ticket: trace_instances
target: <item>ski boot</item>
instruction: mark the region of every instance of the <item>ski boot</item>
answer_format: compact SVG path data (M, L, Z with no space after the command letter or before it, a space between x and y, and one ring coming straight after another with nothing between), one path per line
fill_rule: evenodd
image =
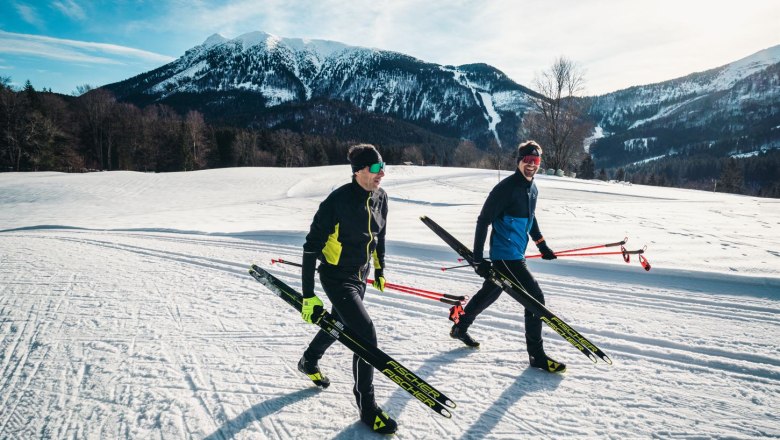
M362 422L371 428L373 432L380 434L394 434L397 430L397 422L386 413L379 408L375 406L373 408L362 413L360 418Z
M531 367L538 368L551 373L562 373L566 371L566 365L548 357L546 354L542 353L536 356L532 355L529 355L529 362Z
M466 330L462 329L456 325L453 325L450 332L450 336L455 339L459 339L461 341L466 345L470 347L477 348L480 346L480 343L471 337Z
M316 361L314 362L309 361L303 356L300 360L297 367L299 371L307 375L312 381L315 385L321 388L325 389L330 385L330 381L328 377L322 374L318 366Z

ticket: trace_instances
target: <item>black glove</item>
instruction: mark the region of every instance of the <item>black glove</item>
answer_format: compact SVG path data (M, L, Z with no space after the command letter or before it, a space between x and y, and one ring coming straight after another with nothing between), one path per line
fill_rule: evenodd
M557 257L553 251L547 246L546 242L542 242L537 245L537 246L542 256L542 259L547 260L552 260L557 259Z
M487 277L491 268L491 262L483 259L479 260L475 260L473 266L476 273L482 277Z

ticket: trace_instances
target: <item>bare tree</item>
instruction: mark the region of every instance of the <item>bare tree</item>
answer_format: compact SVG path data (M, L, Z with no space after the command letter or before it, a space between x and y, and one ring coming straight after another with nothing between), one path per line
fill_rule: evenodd
M19 171L23 152L22 135L23 119L25 114L23 101L19 94L10 87L10 77L0 77L0 133L2 133L2 139L0 139L0 153L3 153L3 158L0 158L0 164L5 160L13 170Z
M256 158L255 152L258 146L258 134L254 131L241 131L236 138L234 146L238 166L256 166L255 160Z
M415 146L408 146L403 149L402 154L402 161L406 162L410 162L413 164L424 165L424 160L422 152L419 147Z
M277 156L285 168L286 167L306 166L306 158L301 143L300 136L293 132L285 129L277 132L275 137L279 147Z
M79 99L84 113L83 120L87 133L89 133L89 141L91 145L93 157L97 164L102 169L111 169L111 158L113 142L108 135L111 127L110 113L116 101L112 93L104 89L93 89L87 91L81 95ZM82 88L87 90L87 85Z
M540 143L544 149L544 164L549 168L568 170L573 169L579 156L583 149L583 142L592 130L592 125L587 118L585 102L578 95L584 92L585 81L583 72L576 63L564 57L558 57L549 69L536 76L532 86L540 96L532 99L533 109L524 119L521 128L521 138L533 139Z
M464 167L477 167L481 154L472 141L462 140L457 147L454 154L454 165Z
M205 165L206 143L206 124L203 115L199 112L194 110L190 110L185 117L186 134L189 150L186 156L185 169L191 170L203 167Z

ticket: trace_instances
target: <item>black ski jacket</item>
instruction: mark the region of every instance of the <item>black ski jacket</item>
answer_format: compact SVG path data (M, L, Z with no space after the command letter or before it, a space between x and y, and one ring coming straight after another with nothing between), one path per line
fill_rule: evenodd
M386 220L388 209L386 192L380 188L371 192L364 190L353 178L352 182L344 185L335 190L321 203L312 223L304 245L302 289L305 298L314 295L314 267L318 258L321 262L319 270L333 277L349 277L359 273L362 280L373 259L374 269L384 269Z

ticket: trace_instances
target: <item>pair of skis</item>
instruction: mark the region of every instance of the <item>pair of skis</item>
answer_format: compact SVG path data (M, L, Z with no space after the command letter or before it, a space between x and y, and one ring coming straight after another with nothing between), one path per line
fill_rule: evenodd
M452 415L448 409L453 409L457 406L452 400L375 346L366 341L325 310L317 307L311 321L344 345L425 405L444 417L451 418ZM288 285L254 263L249 271L251 276L286 302L300 313L302 308L302 295Z
M491 268L485 278L500 287L528 310L539 317L543 321L593 362L597 363L598 358L611 365L613 361L601 350L581 334L553 313L529 294L523 287L501 273ZM473 267L475 263L473 252L443 228L427 216L422 216L421 220L426 225Z
M317 308L312 319L318 326L421 402L442 416L449 418L453 416L448 409L453 409L457 406L452 400L375 346L364 340L325 310ZM494 269L490 269L486 278L501 288L524 306L595 363L600 359L608 364L612 364L611 360L602 350L532 297L523 287ZM268 272L256 265L252 265L249 271L251 276L281 298L300 313L302 308L302 295ZM421 220L473 267L474 263L473 252L431 219L424 215Z

